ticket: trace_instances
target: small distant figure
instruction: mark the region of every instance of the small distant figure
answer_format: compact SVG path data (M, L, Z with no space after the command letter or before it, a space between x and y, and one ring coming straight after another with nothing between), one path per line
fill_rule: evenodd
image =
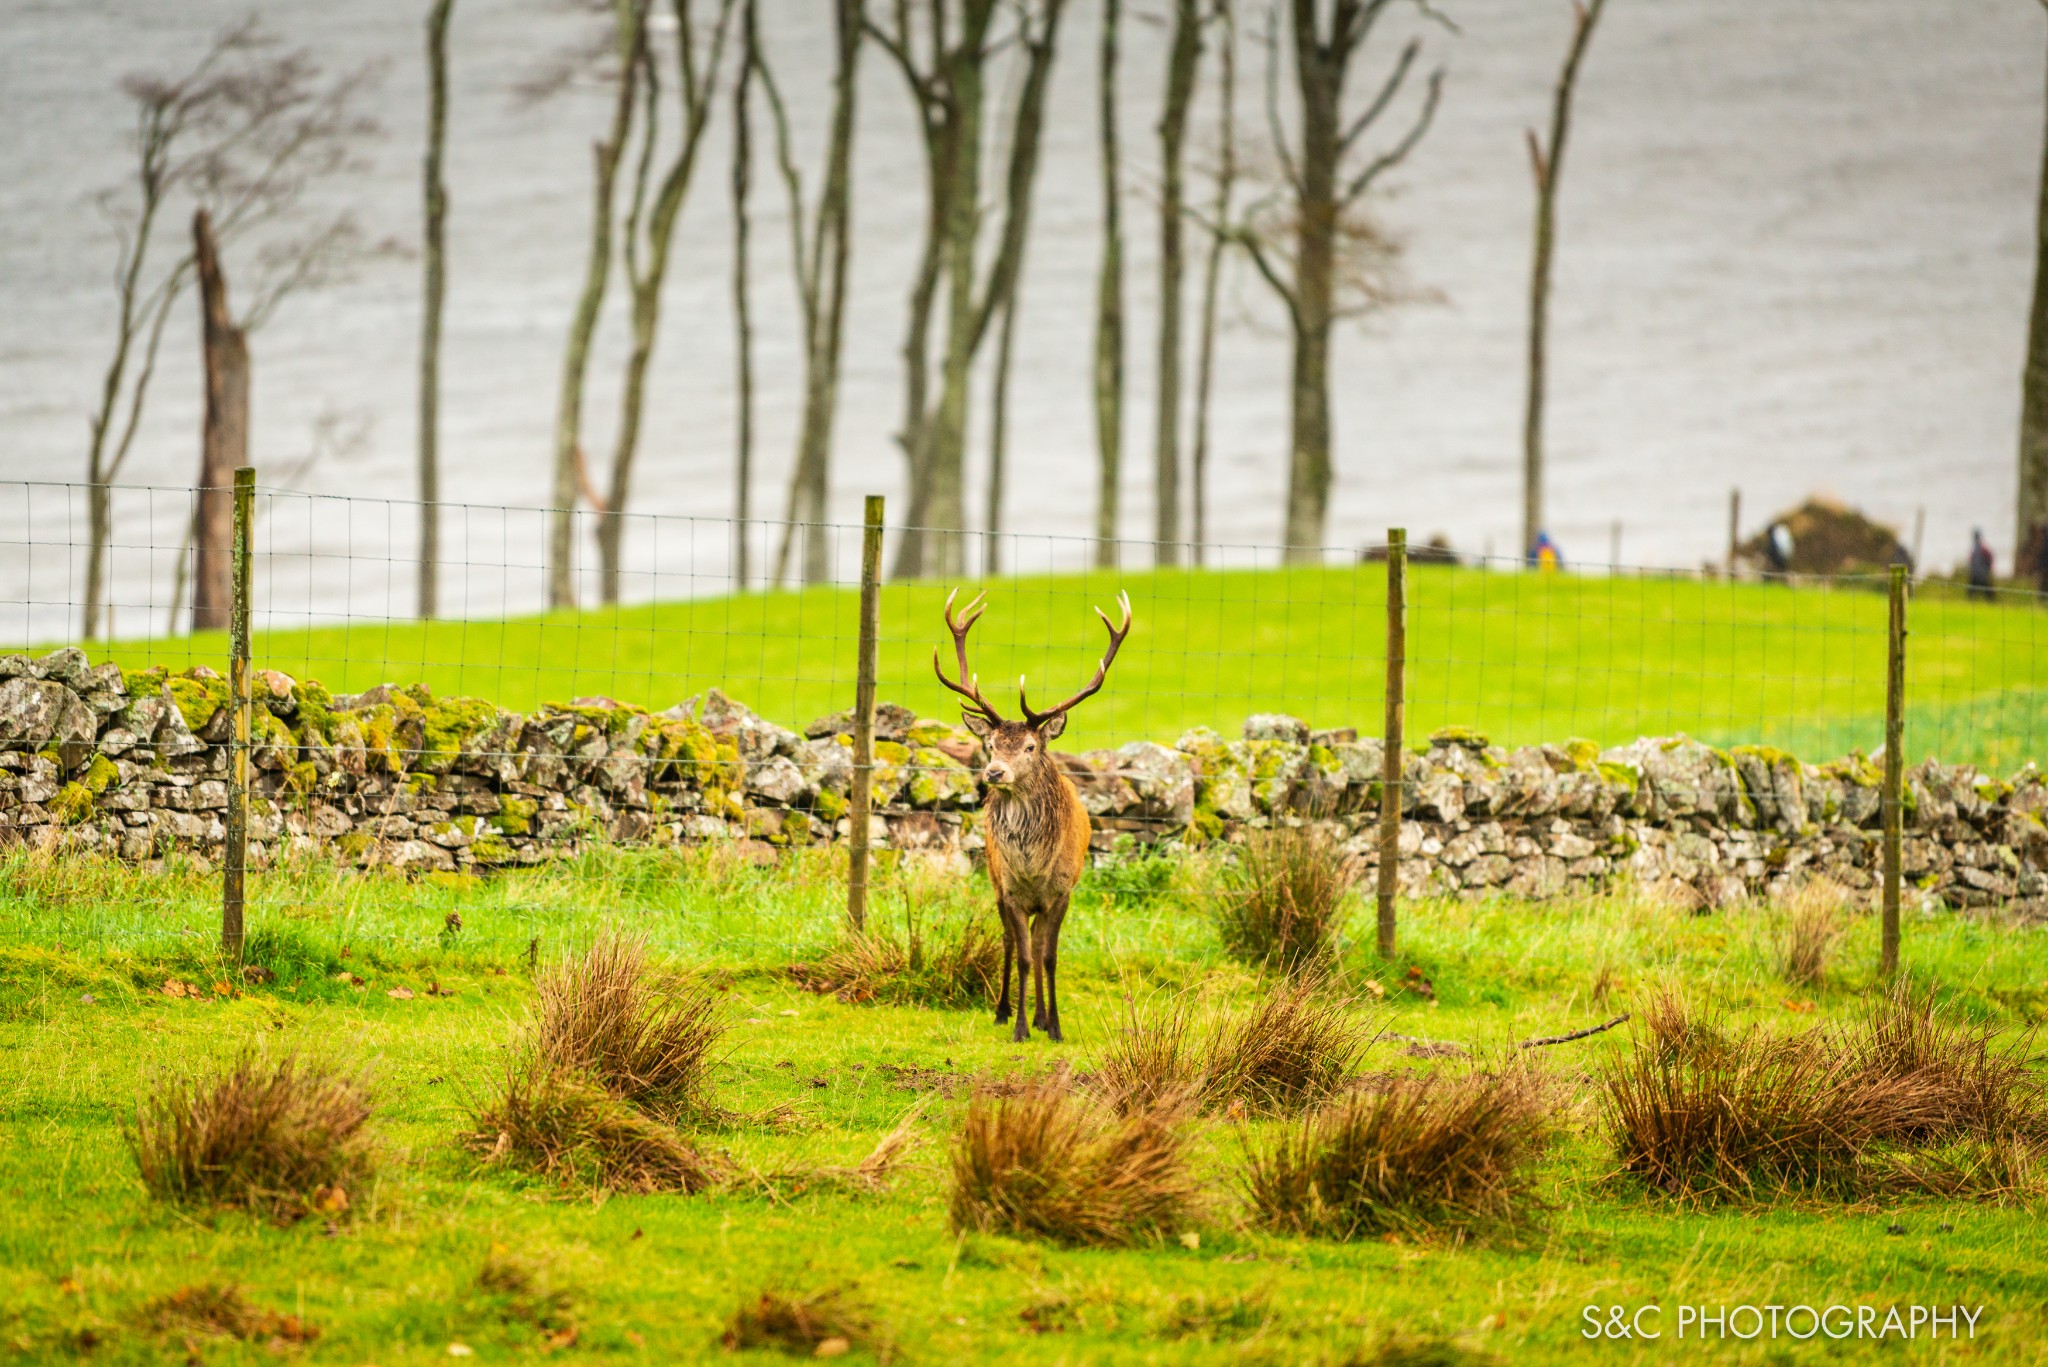
M1767 531L1763 547L1767 573L1783 575L1789 572L1795 547L1793 535L1784 522L1774 522Z
M1969 599L1988 600L1993 599L1994 565L1993 552L1985 542L1980 529L1973 528L1971 545L1967 565Z
M1562 569L1564 564L1560 550L1547 531L1540 531L1534 543L1529 549L1527 556L1527 564L1541 572L1554 572Z

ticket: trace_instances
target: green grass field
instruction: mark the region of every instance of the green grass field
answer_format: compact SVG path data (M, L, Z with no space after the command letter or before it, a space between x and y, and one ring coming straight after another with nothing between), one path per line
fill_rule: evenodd
M347 875L319 866L257 876L252 889L251 957L277 971L276 982L219 1000L166 998L163 980L216 981L217 881L10 855L0 867L0 1341L19 1361L185 1361L187 1344L147 1328L143 1307L188 1284L235 1283L255 1305L303 1317L321 1333L289 1356L334 1363L438 1363L460 1344L479 1362L548 1355L533 1296L578 1334L555 1358L656 1362L722 1361L721 1325L763 1288L851 1287L905 1363L1406 1363L1718 1360L2048 1363L2048 1267L2039 1206L1925 1200L1796 1201L1695 1212L1618 1177L1600 1135L1591 1074L1629 1042L1624 1029L1542 1052L1564 1107L1564 1137L1542 1169L1543 1209L1525 1229L1463 1241L1424 1237L1339 1244L1254 1233L1237 1190L1241 1133L1230 1121L1201 1122L1194 1153L1207 1204L1180 1239L1122 1251L1075 1250L949 1230L945 1149L965 1099L900 1087L898 1076L953 1079L1093 1066L1126 992L1195 989L1228 1003L1252 1002L1269 984L1222 957L1196 880L1146 868L1091 875L1068 923L1061 999L1069 1042L1012 1047L984 1013L849 1005L800 991L781 969L832 941L841 886L822 861L762 870L729 855L596 852L571 865L484 881ZM794 1124L732 1122L701 1137L755 1171L855 1160L915 1105L920 1145L891 1189L879 1194L739 1188L693 1197L576 1198L477 1164L454 1141L467 1101L485 1088L530 998L529 963L573 950L606 924L627 927L676 960L720 971L735 1028L716 1099L742 1115L789 1107ZM1516 1040L1582 1027L1626 1008L1652 985L1674 982L1744 1020L1788 1027L1849 1016L1871 984L1877 928L1856 919L1825 989L1792 991L1775 977L1777 912L1744 909L1698 918L1629 897L1572 905L1428 903L1404 907L1403 958L1384 966L1355 944L1344 951L1352 983L1420 968L1437 986L1435 1003L1401 993L1357 1007L1388 1029L1498 1055ZM139 1097L157 1081L224 1060L244 1048L296 1049L365 1066L375 1080L382 1175L333 1229L169 1208L145 1195L123 1137ZM1583 1307L1658 1304L1982 1304L1971 1342L1587 1342ZM1968 1018L2022 1027L2048 1020L2048 929L2007 929L1946 915L1907 917L1906 966ZM986 913L987 885L902 865L884 875L876 915ZM275 1361L264 1342L196 1340L192 1361ZM524 1266L539 1290L525 1299L479 1283L486 1262ZM1381 1042L1364 1061L1373 1071L1430 1067Z
M1531 743L1585 735L1607 744L1682 731L1714 743L1771 743L1818 761L1882 743L1887 602L1877 587L1780 587L1673 579L1541 576L1417 566L1410 590L1408 724L1415 737L1448 723L1476 727L1500 742ZM1282 709L1321 725L1381 730L1385 633L1383 570L1372 566L1251 571L1141 571L1003 580L993 586L974 661L991 697L1008 702L1020 672L1033 679L1041 705L1080 686L1102 650L1103 632L1089 609L1128 589L1138 621L1105 692L1076 713L1069 740L1075 749L1145 738L1169 741L1198 723L1232 734L1247 713ZM255 661L350 692L384 680L428 682L438 693L474 694L516 709L593 693L660 708L714 685L789 726L852 704L857 606L854 591L834 588L713 598L499 621L371 622L259 633ZM1907 680L1909 751L2004 771L2048 756L2048 614L2024 603L1975 605L1930 585L1911 603ZM929 671L931 646L945 641L940 585L890 585L883 591L880 696L937 716L954 710ZM207 663L224 669L225 642L215 636L93 646L128 665Z

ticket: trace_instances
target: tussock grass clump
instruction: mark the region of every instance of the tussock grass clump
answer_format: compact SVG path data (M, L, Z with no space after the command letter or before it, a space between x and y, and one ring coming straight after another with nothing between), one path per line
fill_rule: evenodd
M1860 1029L1851 1036L1846 1051L1850 1075L1871 1081L1914 1082L1930 1094L1931 1104L1924 1114L1903 1113L1894 1120L1886 1137L1910 1143L1927 1143L1965 1137L1989 1140L2011 1137L2022 1142L2048 1145L2048 1082L2027 1064L2029 1036L2015 1047L1999 1048L2001 1029L1992 1025L1970 1025L1941 1013L1932 990L1900 982L1870 1004Z
M182 1287L143 1306L139 1318L144 1327L158 1334L203 1335L234 1338L245 1341L267 1340L273 1348L309 1343L319 1338L320 1328L295 1316L248 1304L237 1286L206 1283Z
M1536 1078L1517 1069L1495 1074L1413 1074L1397 1078L1382 1091L1356 1094L1312 1115L1268 1142L1247 1140L1244 1188L1257 1221L1276 1231L1344 1240L1394 1231L1469 1230L1514 1220L1531 1199L1535 1163L1550 1142L1552 1122Z
M1996 1027L1971 1027L1942 1018L1930 994L1901 986L1876 999L1854 1026L1775 1036L1753 1029L1734 1034L1666 992L1645 1013L1647 1028L1603 1079L1606 1128L1622 1168L1654 1187L1694 1202L1766 1198L1787 1191L1850 1194L1906 1186L1957 1194L1975 1181L1985 1193L2011 1190L2031 1180L2030 1156L2048 1141L2048 1113L2040 1079L2026 1064L2023 1049L1998 1049Z
M727 1027L716 996L703 983L685 975L653 971L642 942L606 931L585 952L544 970L536 982L536 1005L530 1044L546 1069L581 1072L614 1095L659 1118L669 1120L708 1110L708 1074Z
M339 1213L374 1167L367 1125L372 1105L367 1087L357 1076L289 1054L267 1063L246 1052L223 1072L164 1084L140 1105L128 1140L144 1184L154 1196L167 1201L246 1208L288 1224L318 1208Z
M1846 895L1838 886L1825 880L1815 880L1798 889L1788 901L1778 939L1778 972L1787 985L1817 989L1825 984L1829 963L1844 932L1842 910Z
M1202 1013L1186 996L1142 1008L1127 1001L1123 1024L1101 1056L1094 1083L1119 1112L1128 1114L1163 1105L1190 1105L1200 1109L1287 1113L1320 1103L1341 1092L1377 1032L1341 1000L1328 994L1322 975L1307 972L1277 987L1251 1009L1236 1014Z
M1359 862L1344 852L1334 831L1320 824L1249 832L1239 856L1219 873L1216 886L1218 932L1227 952L1244 963L1292 972L1329 963L1347 915L1347 896L1359 875Z
M1056 1085L1042 1085L998 1096L984 1090L974 1096L953 1147L951 1217L955 1230L1043 1237L1065 1245L1123 1245L1170 1231L1188 1211L1196 1191L1173 1110L1162 1106L1116 1119L1083 1097Z
M1143 1004L1126 994L1121 1024L1101 1053L1094 1076L1094 1086L1121 1115L1154 1109L1164 1104L1206 1103L1211 1069L1209 1030L1191 997L1181 994Z
M1321 975L1304 975L1266 995L1252 1010L1219 1024L1211 1049L1207 1095L1218 1104L1240 1103L1250 1109L1272 1113L1290 1112L1326 1099L1342 1090L1375 1033L1348 1010L1345 1003L1325 994Z
M792 966L792 974L814 991L831 994L848 1003L877 1002L949 1009L976 1008L993 1002L1000 989L1003 944L1000 926L991 915L959 915L928 922L906 909L904 934L899 935L879 926L840 938L816 963Z
M768 1288L734 1312L720 1339L728 1351L774 1347L792 1355L817 1357L838 1356L856 1347L878 1347L876 1327L865 1311L852 1299L846 1287L836 1287L801 1295ZM886 1346L878 1354L887 1360Z
M569 1186L637 1193L669 1192L691 1194L713 1185L724 1175L724 1164L698 1151L671 1126L649 1116L587 1074L529 1058L509 1064L497 1095L477 1108L462 1142L485 1161L509 1163Z

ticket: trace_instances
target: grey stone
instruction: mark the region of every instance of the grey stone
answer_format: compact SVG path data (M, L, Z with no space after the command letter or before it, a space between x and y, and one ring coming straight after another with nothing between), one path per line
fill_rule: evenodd
M89 755L98 730L96 717L74 693L59 681L15 677L0 684L0 747L37 751L53 744L59 748L67 768L77 768Z
M750 793L787 806L814 795L815 790L806 782L804 774L795 761L788 756L777 754L762 760L750 762L747 767L747 788Z
M1242 726L1242 739L1249 741L1277 741L1300 745L1308 744L1310 730L1306 722L1294 716L1278 713L1262 713L1247 717Z

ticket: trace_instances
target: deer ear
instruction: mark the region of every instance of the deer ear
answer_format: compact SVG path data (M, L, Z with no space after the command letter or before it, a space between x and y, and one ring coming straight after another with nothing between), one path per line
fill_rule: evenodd
M962 708L962 720L967 729L978 738L986 740L989 736L993 726L987 718L976 712Z
M1039 733L1044 740L1049 742L1055 739L1063 732L1066 722L1066 714L1062 712L1049 717L1039 728Z

